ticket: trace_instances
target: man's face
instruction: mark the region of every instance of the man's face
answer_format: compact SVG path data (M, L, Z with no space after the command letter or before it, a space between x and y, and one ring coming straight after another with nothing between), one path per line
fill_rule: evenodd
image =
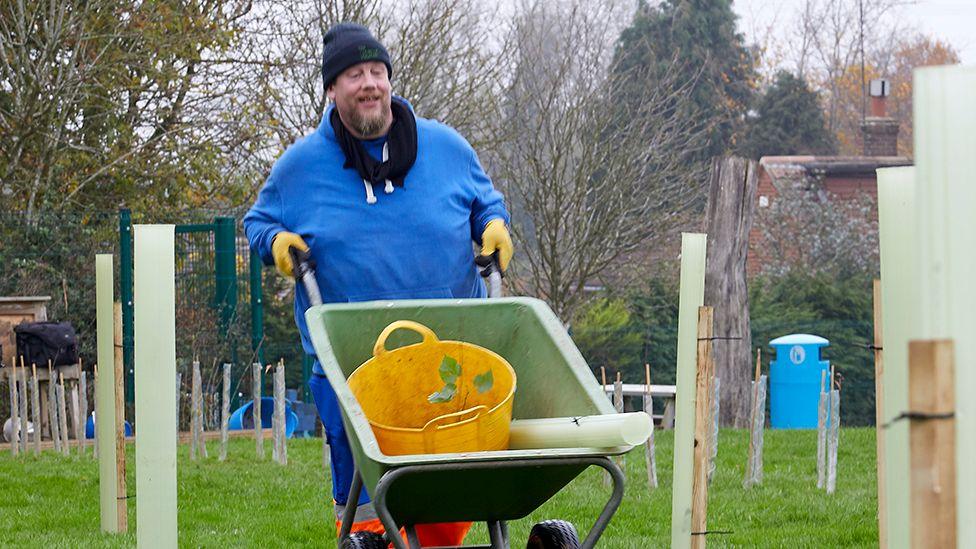
M370 139L379 137L387 133L392 123L391 101L389 75L385 64L378 61L370 61L354 65L342 72L328 88L327 95L335 104L341 120L354 136L360 139Z

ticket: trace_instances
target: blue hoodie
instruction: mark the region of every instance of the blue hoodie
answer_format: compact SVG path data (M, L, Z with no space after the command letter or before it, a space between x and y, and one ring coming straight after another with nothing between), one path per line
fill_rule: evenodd
M377 202L368 204L364 184L354 168L344 169L345 158L329 121L333 106L328 107L317 130L290 146L274 165L254 205L243 218L244 227L251 246L268 266L274 264L271 243L278 231L297 232L310 247L324 303L419 298L475 298L487 295L474 263L473 241L479 244L487 222L497 218L510 222L502 197L483 170L473 148L455 130L438 122L417 117L417 156L402 185L388 194L380 184L373 189ZM315 355L303 316L310 303L301 284L296 291L295 316L306 354ZM385 138L363 142L369 154L380 160Z

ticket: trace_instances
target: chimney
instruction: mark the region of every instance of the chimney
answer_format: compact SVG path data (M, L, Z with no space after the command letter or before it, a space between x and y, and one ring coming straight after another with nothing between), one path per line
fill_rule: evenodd
M871 98L871 116L866 117L861 125L863 140L863 155L867 157L888 156L898 156L897 141L899 129L899 124L897 120L886 116L886 98L889 93L890 85L888 80L880 79L870 81L869 94Z

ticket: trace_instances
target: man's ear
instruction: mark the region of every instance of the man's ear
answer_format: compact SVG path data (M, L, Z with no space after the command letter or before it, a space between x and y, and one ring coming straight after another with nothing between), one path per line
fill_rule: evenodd
M326 89L326 93L329 100L333 102L335 101L335 87L334 83L329 85Z

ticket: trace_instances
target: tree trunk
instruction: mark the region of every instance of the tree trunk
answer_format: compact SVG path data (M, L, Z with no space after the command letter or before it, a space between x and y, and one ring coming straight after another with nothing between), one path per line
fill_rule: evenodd
M749 421L751 368L751 339L746 269L749 234L752 226L757 187L757 162L736 157L714 158L711 170L708 203L704 229L708 236L708 250L705 283L705 305L714 306L715 337L739 339L716 339L714 347L716 377L721 379L720 418L722 426L746 427Z

